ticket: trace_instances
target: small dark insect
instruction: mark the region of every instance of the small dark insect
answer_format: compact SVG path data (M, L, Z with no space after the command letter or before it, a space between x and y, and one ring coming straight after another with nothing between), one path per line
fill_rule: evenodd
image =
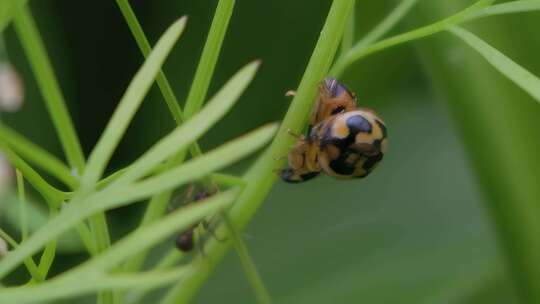
M288 154L288 167L280 171L280 175L283 180L290 183L297 183L309 180L317 176L322 172L330 176L342 179L362 178L368 175L383 158L387 145L387 132L385 124L375 112L366 108L358 108L356 104L356 96L342 84L333 78L327 78L320 84L317 99L310 118L308 130L306 135L292 135L296 137L297 141Z
M194 224L184 231L178 235L175 241L176 246L180 251L185 252L189 252L194 249L195 237L195 231L197 227L201 224L205 224L205 220ZM213 195L214 192L205 191L201 191L196 193L190 203L195 203L203 200ZM193 191L193 187L191 185L187 191L189 197Z

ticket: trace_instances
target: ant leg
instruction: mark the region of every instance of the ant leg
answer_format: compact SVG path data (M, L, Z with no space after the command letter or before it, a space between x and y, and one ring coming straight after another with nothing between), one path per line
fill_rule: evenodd
M197 244L198 251L199 251L202 258L206 257L206 255L204 251L204 243L202 239L201 234L198 228L195 228L194 235L195 233L195 241Z
M210 234L211 234L213 238L220 242L223 242L227 241L227 238L222 238L218 237L215 231L215 226L212 226L209 221L204 221L202 224L203 228Z

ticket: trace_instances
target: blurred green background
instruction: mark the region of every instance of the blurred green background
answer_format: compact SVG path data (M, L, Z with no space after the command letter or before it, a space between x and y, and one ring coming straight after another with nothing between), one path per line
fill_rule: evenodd
M508 114L508 119L500 122L507 132L531 140L514 148L531 157L530 169L539 168L540 110L537 103L499 74L477 54L447 32L418 42L391 49L367 58L351 67L341 80L357 93L361 105L375 109L385 120L389 129L390 149L380 167L365 180L343 181L322 177L304 184L294 185L278 182L247 230L245 238L264 280L277 303L516 303L517 299L507 274L491 218L493 201L500 193L485 184L491 175L477 160L490 151L465 113L471 113L467 105L487 102L495 118L502 111ZM297 87L332 1L252 1L238 0L210 90L212 95L239 67L259 57L263 64L254 81L233 111L200 141L206 150L267 122L280 120L290 103L283 92ZM31 6L87 153L91 150L133 74L143 61L138 49L114 1L97 1L83 4L77 1L58 0L54 1L31 1ZM188 28L163 68L180 100L185 100L217 1L133 0L132 5L150 40L154 41L180 15L189 15ZM540 76L540 37L532 30L540 28L540 12L481 19L468 27L535 74ZM3 116L1 120L61 157L61 149L24 55L13 31L10 27L5 36L11 60L22 74L27 86L26 104L21 112ZM128 164L174 127L158 89L153 88L114 157L112 170ZM254 299L235 254L231 252L202 290L195 303L253 303ZM452 14L473 2L420 0L406 19L393 32L401 32ZM357 1L356 26L358 38L386 15L399 1ZM117 238L134 228L143 210L140 205L113 211L108 214L113 233ZM57 272L82 259L85 255L67 254L56 262L52 272ZM250 164L248 160L229 170L239 173ZM484 188L478 185L475 172L484 177Z

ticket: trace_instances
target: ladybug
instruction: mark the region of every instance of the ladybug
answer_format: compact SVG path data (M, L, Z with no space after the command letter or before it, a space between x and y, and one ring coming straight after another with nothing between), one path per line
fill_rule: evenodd
M384 123L375 112L366 108L357 108L356 103L356 96L342 84L333 78L326 78L319 87L319 93L311 116L306 136L297 136L297 141L288 154L288 168L281 170L280 175L284 181L292 183L304 182L318 176L321 172L339 179L362 178L368 175L382 159L387 147L387 130Z

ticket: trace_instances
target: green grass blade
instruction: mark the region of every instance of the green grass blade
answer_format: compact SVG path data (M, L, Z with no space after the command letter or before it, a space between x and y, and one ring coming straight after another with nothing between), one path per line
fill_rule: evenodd
M89 157L87 169L84 174L81 181L84 188L93 188L95 184L102 175L109 160L127 128L136 111L139 107L171 49L179 38L185 26L186 18L183 17L170 26L159 40L154 49L140 69L133 78L100 139Z
M192 83L185 105L184 116L188 118L195 114L201 107L206 96L222 45L235 4L235 0L219 0L209 33Z
M465 21L473 20L485 17L514 13L528 12L533 11L540 10L540 0L519 0L490 6L475 12L466 17Z
M147 58L151 51L151 47L145 34L130 5L128 0L117 0L117 3L140 50L145 58ZM184 120L183 113L177 98L172 89L170 83L161 69L156 77L156 81L164 99L171 114L177 125L180 125ZM196 156L202 153L200 148L196 142L190 148L192 156Z
M119 241L107 251L84 264L80 266L80 270L74 269L74 271L79 271L84 272L94 270L107 270L117 265L128 257L151 247L157 243L164 240L170 235L187 228L192 224L207 216L212 215L231 204L238 194L238 190L228 190L205 200L202 204L195 204L181 208L164 217L158 221L136 230L125 238Z
M48 222L50 211L45 210L42 205L29 196L27 199L27 204L26 215L28 219L28 229L30 234L39 229ZM5 203L0 205L0 213L7 224L20 230L20 224L18 220L19 214L19 208L16 194L8 194L4 201ZM74 230L67 233L58 238L58 252L67 254L80 253L85 249ZM80 233L80 238L84 240L92 240L90 232L86 226L82 223L77 227ZM88 251L93 252L90 248Z
M540 103L540 79L536 76L525 69L491 46L476 36L460 27L453 27L448 30L461 39L478 52L498 71L525 91L538 102Z
M19 170L16 170L16 177L18 193L19 203L20 228L21 232L21 241L25 241L28 237L29 233L28 219L27 214L28 216L28 210L25 189L24 182L24 178Z
M399 5L394 8L390 14L384 19L372 30L362 39L355 45L354 49L359 49L371 44L377 41L382 37L396 25L410 10L414 6L418 0L402 0Z
M73 189L79 184L76 178L72 176L70 169L61 161L39 146L33 143L4 124L0 124L0 141L6 144L19 155L43 170L62 181L72 189Z
M224 223L227 228L232 239L232 243L239 257L246 276L254 292L257 299L258 303L263 304L268 304L272 303L270 295L262 280L254 262L249 253L247 246L238 234L237 230L232 223L227 215L223 212L223 217Z
M0 145L0 149L4 154L11 164L19 170L30 184L44 197L47 203L51 205L51 207L56 208L60 207L60 202L67 198L67 194L55 188L48 183L29 165L23 160L15 153L8 148Z
M39 282L44 280L44 276L41 274L39 269L32 258L28 256L23 262L30 275L31 275L32 279ZM12 238L3 230L0 227L0 238L1 238L7 242L11 247L15 249L19 246L17 242Z
M52 66L48 58L46 50L28 7L24 6L18 9L14 20L15 28L20 39L33 71L36 77L38 85L45 100L48 112L52 119L56 131L58 135L68 162L72 168L77 169L79 173L83 171L85 161L81 146L63 97L57 80L54 74Z
M35 287L23 287L0 290L0 303L24 303L33 299L40 299L40 301L51 300L68 295L73 296L88 292L90 286L95 286L95 281L101 281L101 278L92 277L92 274L98 274L115 266L128 257L152 246L178 231L186 228L190 225L231 205L238 194L238 190L229 190L207 199L204 203L191 205L177 210L161 220L142 228L136 230L115 244L106 251L83 264L53 280ZM103 284L98 288L94 287L90 290L102 290L114 288L123 288L119 286L109 286ZM152 276L153 280L146 280L138 286L147 286L158 280L156 276ZM61 292L50 292L60 286ZM117 276L125 278L124 274Z
M137 44L145 59L148 57L152 49L137 18L127 0L117 0L116 2L120 9ZM162 70L157 73L156 81L160 90L169 109L169 110L177 124L180 124L183 120L183 114L177 99L168 80Z
M131 165L125 173L115 181L111 185L126 184L136 180L146 174L158 164L167 159L193 142L201 136L230 110L252 80L259 66L259 62L253 62L243 68L233 76L221 90L215 95L204 109L194 117L162 139L146 153Z
M495 0L480 0L467 8L449 17L442 20L426 26L382 40L378 42L364 47L354 48L349 51L346 55L338 59L330 72L330 74L338 77L353 63L369 55L391 47L432 35L445 30L450 26L464 21L471 14L490 5Z
M121 194L125 197L131 200L147 197L150 195L174 188L178 185L186 183L191 180L195 180L215 171L223 168L254 152L259 149L271 139L277 130L276 124L271 124L253 131L204 154L201 156L189 161L182 165L155 176L146 179L133 185L120 188L119 192L114 194L106 194L114 196Z
M355 17L356 13L355 5L353 2L352 11L352 12L349 17L348 23L342 37L340 53L342 56L352 48L355 41L356 15Z
M0 33L1 33L14 17L15 14L18 9L23 6L26 5L27 0L5 0L1 2L0 3Z
M170 268L176 264L184 257L184 253L180 251L176 248L172 248L160 259L159 263L152 267L153 271L161 270L165 270ZM147 291L145 290L134 290L130 292L125 297L129 299L128 303L139 303L144 296L146 295Z
M105 275L101 273L94 272L86 273L76 280L55 279L38 285L9 288L3 289L0 293L0 299L6 303L16 303L20 304L29 303L36 303L37 298L41 304L49 301L88 294L94 292L113 290L133 289L140 290L149 290L178 281L191 269L185 266L176 267L176 268L164 271L155 271L132 274L121 274Z
M190 181L207 175L211 172L222 168L260 148L272 138L276 130L276 125L270 125L252 132L228 143L186 163L178 168L166 172L136 184L122 187L109 187L100 192L85 198L75 198L63 208L59 215L50 220L48 224L36 232L16 250L12 252L0 262L0 278L12 270L27 257L37 252L40 248L90 215L109 209L119 207L146 198L160 192L172 189Z
M274 171L281 166L281 162L276 162L276 158L287 154L292 141L287 131L299 132L305 124L315 99L317 84L325 77L335 55L352 9L353 1L349 0L333 1L325 24L296 94L274 141L270 147L249 171L245 179L249 182L229 212L230 219L238 230L242 231L266 197L277 177ZM196 271L181 283L176 284L164 297L160 303L164 304L183 303L189 302L220 260L224 257L228 247L211 239L205 247L205 252L214 262L210 266L204 263L195 263ZM226 233L226 229L221 229L216 232Z

